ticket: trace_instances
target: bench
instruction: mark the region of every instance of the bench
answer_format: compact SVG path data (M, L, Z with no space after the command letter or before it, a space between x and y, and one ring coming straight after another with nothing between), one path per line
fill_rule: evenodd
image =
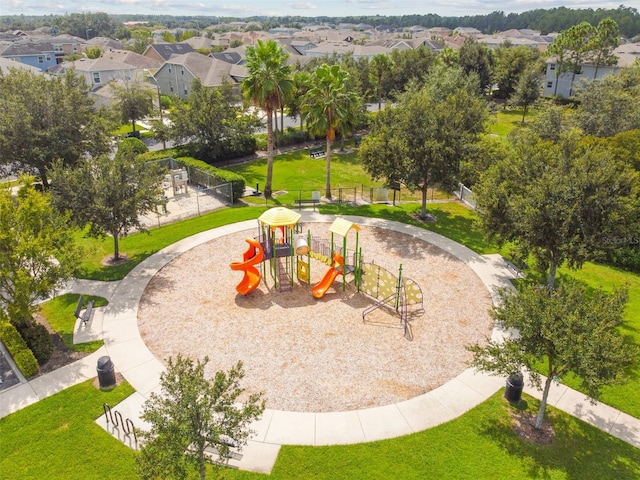
M324 146L320 146L318 147L314 147L310 148L310 157L313 158L318 158L324 156L326 154Z
M306 199L300 198L296 200L297 205L298 203L298 208L301 209L302 205L313 205L313 209L315 212L315 208L320 202L320 192L318 191L313 191L310 199Z
M528 269L528 265L523 259L513 252L509 252L509 258L505 258L506 264L510 268L515 272L518 277L525 277L524 271Z
M82 315L80 313L82 310L84 303L84 299L82 295L80 295L75 311L75 318L80 319L85 326L91 318L93 308L94 304L94 300L93 299L88 302L87 307Z
M313 205L314 212L317 204L319 204L320 200L318 199L296 199L296 203L298 204L298 208L301 209L302 205Z

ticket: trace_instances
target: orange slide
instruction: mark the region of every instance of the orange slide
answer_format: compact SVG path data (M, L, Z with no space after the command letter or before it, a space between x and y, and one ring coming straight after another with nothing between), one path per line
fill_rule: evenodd
M259 271L255 266L263 260L264 256L264 252L260 243L253 239L247 238L246 242L250 245L243 255L243 262L234 262L230 263L230 269L244 272L244 276L241 282L237 285L236 289L241 295L245 296L254 291L259 285L262 277Z
M312 295L316 298L322 298L326 293L329 288L333 283L338 274L343 274L344 268L344 260L342 256L338 253L334 253L333 258L334 266L329 268L323 278L318 284L313 287L312 291Z

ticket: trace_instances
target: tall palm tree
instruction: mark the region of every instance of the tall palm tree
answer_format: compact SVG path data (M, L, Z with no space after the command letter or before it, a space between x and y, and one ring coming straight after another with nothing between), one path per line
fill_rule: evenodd
M312 78L311 87L304 96L303 103L303 110L307 123L312 134L326 133L326 177L325 194L326 198L331 199L330 169L331 165L331 143L335 138L336 130L340 131L340 125L347 122L350 118L358 114L359 97L354 93L347 90L348 72L339 65L331 65L324 64L316 69Z
M382 92L382 79L385 73L392 69L392 61L390 56L386 54L377 54L371 59L370 66L372 71L371 74L376 84L378 106L378 110L381 110Z
M270 198L272 193L273 160L274 150L273 112L278 110L286 101L291 93L293 84L290 77L291 68L284 63L289 56L278 43L273 40L263 41L259 39L256 45L247 48L246 63L248 70L248 75L243 81L241 86L244 98L248 102L265 111L267 123L267 172L264 190L265 198Z

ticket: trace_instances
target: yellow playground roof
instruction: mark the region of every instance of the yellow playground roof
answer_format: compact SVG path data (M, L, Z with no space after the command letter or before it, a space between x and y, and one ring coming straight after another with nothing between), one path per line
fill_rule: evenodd
M360 228L359 226L352 222L342 218L336 218L329 229L330 232L346 237L349 231L349 230L353 229L357 232L359 232Z
M264 212L258 219L263 224L265 224L271 227L288 226L297 224L301 217L300 214L284 207L274 207Z

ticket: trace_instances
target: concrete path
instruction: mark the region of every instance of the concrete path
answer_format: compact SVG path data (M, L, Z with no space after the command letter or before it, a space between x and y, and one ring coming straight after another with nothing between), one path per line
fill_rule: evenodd
M68 285L65 291L100 295L110 299L110 304L90 321L89 329L101 335L105 342L105 346L90 356L64 368L0 393L0 417L4 416L72 385L96 376L96 360L103 355L109 355L116 368L136 390L135 394L119 404L116 409L137 426L144 427L140 418L142 405L152 392L159 392L159 377L164 368L160 360L151 353L142 340L137 325L137 314L139 301L148 283L161 268L182 253L215 238L258 227L254 219L200 233L169 246L146 259L121 281L112 283L77 281ZM284 411L267 409L261 419L251 426L257 433L231 465L248 470L263 472L271 472L281 445L329 445L359 443L396 437L420 431L454 419L484 401L504 386L504 379L476 373L469 369L439 388L409 400L389 405L353 411L321 413ZM495 299L498 288L513 288L510 281L515 275L499 255L479 255L471 250L438 234L408 225L386 220L360 217L344 217L357 224L390 229L420 238L435 245L465 262L484 283ZM640 420L602 404L592 406L584 395L563 386L553 386L549 400L550 404L640 448ZM335 217L303 210L301 222L331 222ZM119 429L113 429L103 416L96 422L133 447L132 440ZM496 327L492 335L494 339L502 338L505 333ZM526 393L539 397L540 393L527 387Z

